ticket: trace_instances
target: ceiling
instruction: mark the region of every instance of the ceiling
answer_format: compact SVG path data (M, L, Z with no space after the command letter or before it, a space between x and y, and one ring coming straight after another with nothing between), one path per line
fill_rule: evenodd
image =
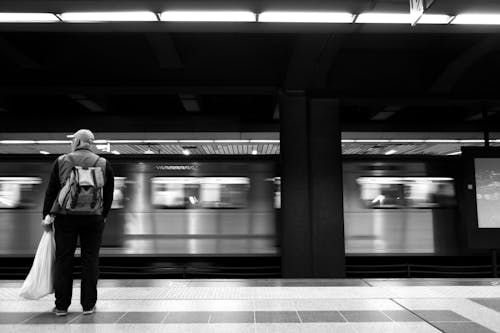
M195 131L279 131L279 116L278 93L301 90L313 97L339 98L342 129L349 131L477 131L483 129L482 114L486 115L489 130L500 130L500 80L500 27L479 28L428 27L347 25L264 25L259 28L245 24L166 24L155 22L147 24L48 24L20 25L0 24L0 128L2 132L72 131L80 126L108 132ZM353 1L205 1L203 7L209 9L231 8L258 11L284 8L288 10L346 10L357 13L369 10L407 11L407 0L379 1ZM167 8L197 9L198 1L16 1L1 1L0 11L28 10L58 12L76 10L122 10L142 8L157 11ZM500 11L500 2L494 1L436 0L429 12L453 14L470 11Z

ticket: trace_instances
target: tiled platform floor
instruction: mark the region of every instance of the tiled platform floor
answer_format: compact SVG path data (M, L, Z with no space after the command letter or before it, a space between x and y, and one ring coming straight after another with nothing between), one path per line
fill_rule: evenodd
M49 312L53 305L53 294L38 301L23 300L17 295L22 281L0 281L0 332L239 332L370 332L465 332L469 333L500 332L500 280L488 279L463 279L459 280L431 279L391 280L384 279L352 280L103 280L99 281L99 299L96 314L82 317L79 302L79 282L75 281L74 298L67 317L58 318Z

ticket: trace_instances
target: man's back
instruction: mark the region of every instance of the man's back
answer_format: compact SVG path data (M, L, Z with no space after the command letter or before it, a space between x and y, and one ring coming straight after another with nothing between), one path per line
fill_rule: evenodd
M103 230L113 200L114 180L113 172L109 162L91 151L94 135L88 130L80 130L74 134L71 147L72 152L59 157L54 163L47 190L44 203L43 216L49 215L54 216L56 249L55 278L55 314L59 316L66 315L72 298L72 285L73 259L78 237L80 239L82 266L81 303L84 315L93 313L97 299L98 262Z

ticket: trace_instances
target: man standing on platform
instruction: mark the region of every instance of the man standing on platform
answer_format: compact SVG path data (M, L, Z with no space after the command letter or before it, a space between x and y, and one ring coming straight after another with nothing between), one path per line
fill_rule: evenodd
M55 307L52 311L58 316L65 316L70 305L72 297L73 279L73 260L78 238L80 238L82 269L81 294L81 303L83 310L83 314L92 314L95 310L95 306L97 299L97 291L99 251L106 219L112 205L114 186L114 177L110 162L91 151L95 135L89 130L81 129L74 134L71 145L72 152L58 157L54 163L44 201L43 216L45 218L44 227L48 229L47 220L53 221L55 230L56 253L55 272L54 282L55 286Z

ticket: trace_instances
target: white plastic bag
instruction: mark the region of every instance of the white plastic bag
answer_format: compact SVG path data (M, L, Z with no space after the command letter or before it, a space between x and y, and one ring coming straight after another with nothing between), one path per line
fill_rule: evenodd
M44 231L35 256L32 267L20 290L20 296L21 296L27 299L38 299L54 292L54 278L55 256L55 246L54 231Z

